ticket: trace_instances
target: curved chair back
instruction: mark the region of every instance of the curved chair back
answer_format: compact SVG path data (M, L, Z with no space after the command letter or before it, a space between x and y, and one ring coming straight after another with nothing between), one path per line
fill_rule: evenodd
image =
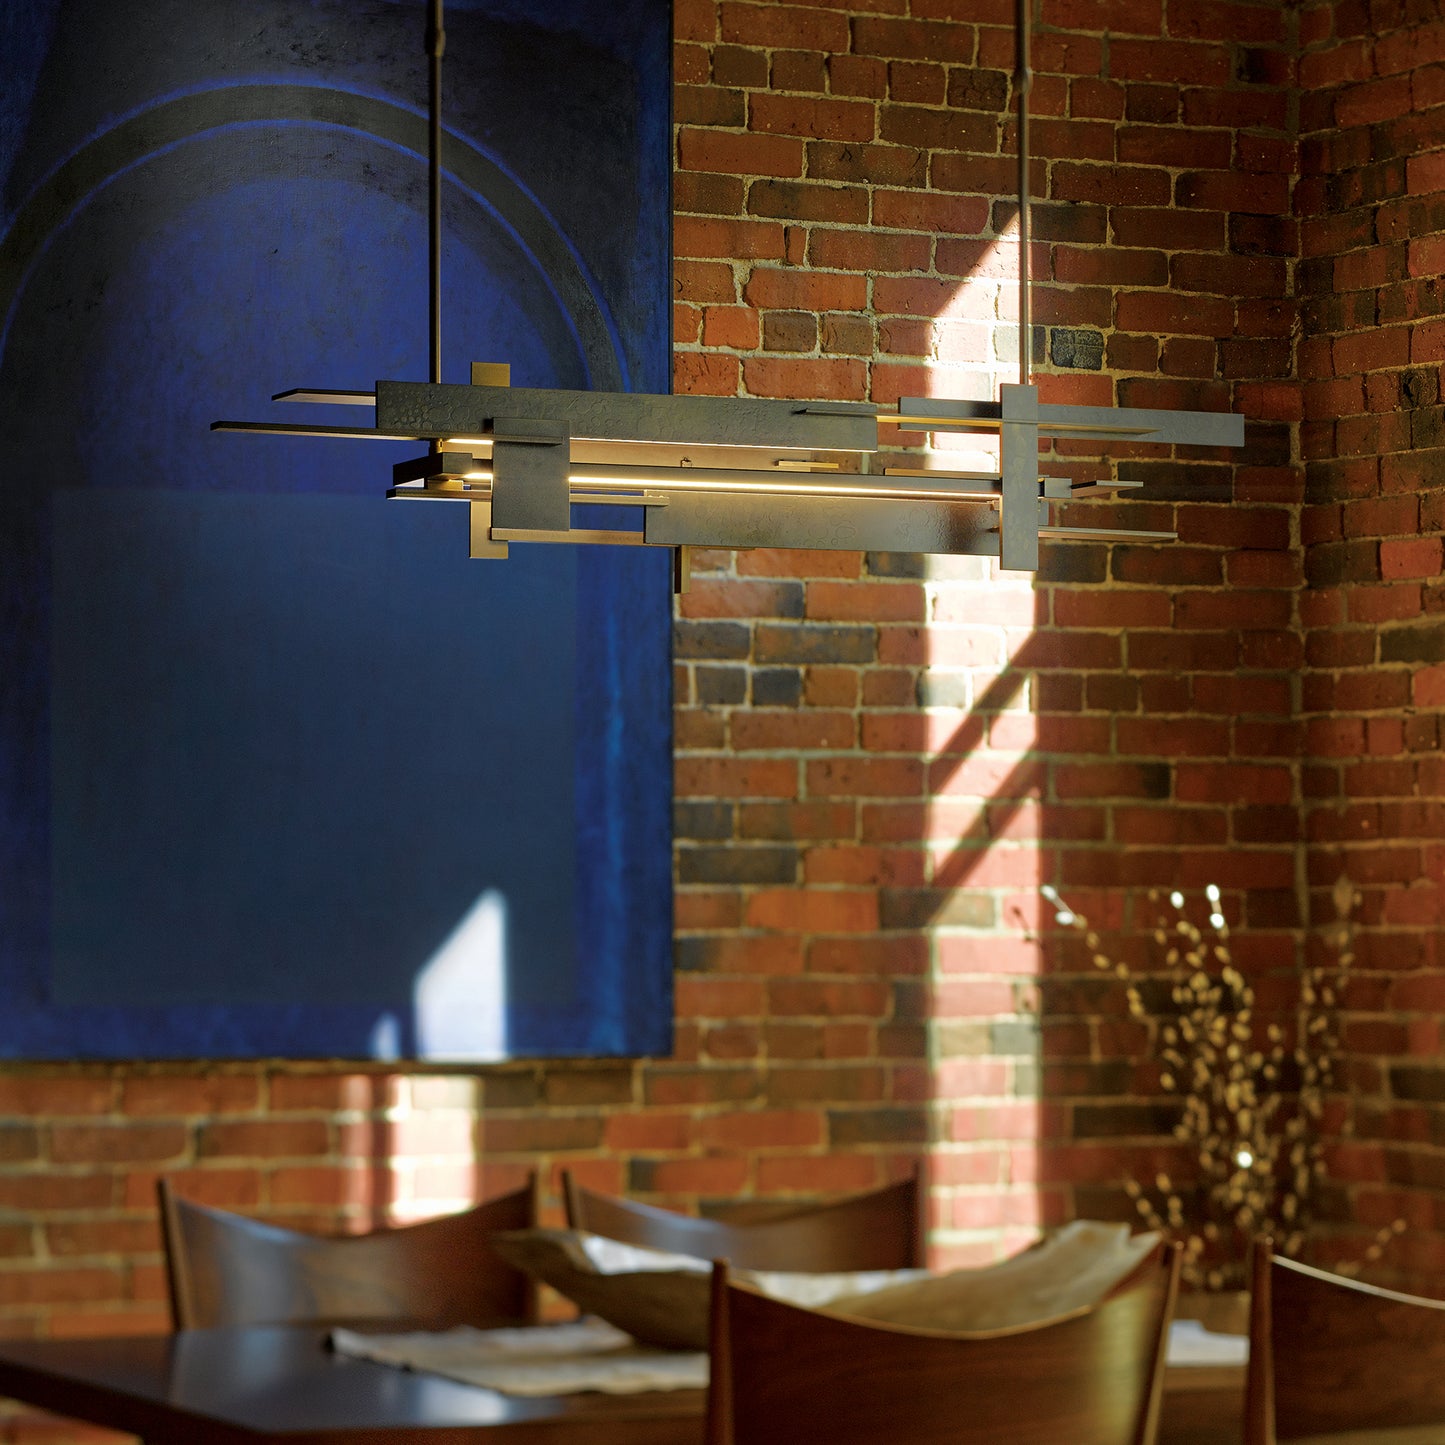
M840 1314L797 1308L730 1281L723 1263L714 1266L711 1369L706 1445L874 1445L882 1440L934 1445L1149 1445L1156 1437L1167 1334L1178 1278L1178 1246L1161 1243L1098 1305L1044 1323L1000 1331L958 1334L851 1320Z
M834 1272L924 1267L926 1244L926 1193L920 1168L913 1176L875 1191L817 1205L804 1206L744 1222L696 1217L586 1190L564 1171L563 1190L569 1226L633 1245L706 1259L727 1259L734 1268L769 1271Z
M1274 1254L1270 1240L1257 1240L1252 1252L1250 1348L1246 1398L1246 1443L1259 1445L1349 1431L1424 1428L1426 1433L1395 1438L1445 1440L1445 1302L1387 1290L1324 1272Z
M537 1221L536 1184L453 1215L358 1236L330 1238L298 1232L178 1198L163 1178L158 1187L173 1325L179 1329L262 1324L313 1324L385 1319L437 1326L530 1321L536 1318L535 1288L529 1279L493 1253L487 1237L495 1230L533 1227Z

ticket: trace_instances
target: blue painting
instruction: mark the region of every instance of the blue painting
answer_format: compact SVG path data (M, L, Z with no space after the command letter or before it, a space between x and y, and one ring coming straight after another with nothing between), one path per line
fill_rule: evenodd
M268 402L287 387L371 390L378 378L427 379L426 3L407 0L8 0L0 9L0 1019L0 1058L320 1058L440 1061L667 1052L671 1046L670 558L652 548L513 546L507 561L469 561L466 506L386 501L392 464L418 453L416 444L211 433L218 417L365 425L354 411ZM471 361L508 362L515 385L665 392L670 387L670 5L662 0L449 0L444 76L443 380L466 382Z

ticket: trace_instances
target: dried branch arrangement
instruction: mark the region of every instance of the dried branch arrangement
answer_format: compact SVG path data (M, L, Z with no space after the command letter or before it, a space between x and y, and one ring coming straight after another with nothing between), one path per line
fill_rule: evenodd
M1353 959L1350 914L1357 900L1349 881L1341 879L1332 893L1336 917L1325 931L1326 961L1304 971L1293 1039L1275 1022L1259 1028L1253 987L1234 965L1218 887L1205 889L1210 910L1206 929L1190 921L1181 893L1147 895L1156 912L1153 939L1162 956L1173 1008L1159 1018L1150 1015L1133 969L1108 957L1099 934L1048 885L1041 890L1056 910L1056 922L1081 934L1094 966L1122 980L1131 1015L1150 1024L1157 1042L1163 1088L1180 1099L1184 1108L1173 1134L1192 1156L1194 1178L1178 1183L1162 1172L1147 1186L1130 1177L1124 1184L1145 1224L1177 1238L1183 1246L1183 1279L1194 1287L1216 1290L1243 1289L1249 1240L1268 1233L1281 1253L1298 1255L1309 1229L1315 1185L1325 1172L1320 1122L1339 1041L1337 1004L1340 986ZM1354 1270L1373 1260L1404 1224L1400 1220L1380 1232Z

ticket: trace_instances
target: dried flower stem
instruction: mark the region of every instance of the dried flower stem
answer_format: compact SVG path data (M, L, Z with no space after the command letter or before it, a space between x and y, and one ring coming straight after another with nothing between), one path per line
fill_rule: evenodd
M1357 900L1346 879L1332 891L1336 917L1325 933L1328 962L1304 969L1294 1041L1274 1022L1259 1031L1253 987L1234 965L1218 887L1205 889L1210 911L1206 929L1189 920L1181 893L1170 893L1166 912L1156 890L1147 895L1157 911L1153 935L1172 986L1173 1010L1163 1017L1151 1017L1130 965L1110 959L1097 932L1048 885L1042 891L1056 909L1056 921L1082 936L1094 966L1122 980L1130 1013L1156 1031L1163 1089L1179 1098L1184 1109L1173 1135L1188 1151L1195 1177L1183 1188L1162 1172L1148 1185L1129 1177L1124 1185L1145 1225L1178 1238L1183 1246L1183 1277L1189 1285L1215 1290L1243 1288L1249 1240L1268 1233L1283 1254L1298 1255L1310 1227L1314 1188L1324 1173L1321 1121L1339 1042L1338 993L1353 956L1349 916ZM1405 1226L1398 1221L1380 1232L1359 1264L1377 1259L1385 1243ZM1292 1094L1285 1091L1291 1064L1296 1077Z

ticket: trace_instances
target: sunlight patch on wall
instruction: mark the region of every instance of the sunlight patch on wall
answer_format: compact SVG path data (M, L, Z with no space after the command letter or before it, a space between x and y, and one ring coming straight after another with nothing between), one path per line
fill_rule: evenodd
M995 558L928 558L923 570L927 617L926 657L917 688L927 762L924 879L931 899L929 1060L937 1118L932 1159L935 1264L948 1268L983 1263L1018 1251L1048 1222L1038 1182L1040 1035L1037 1007L1038 951L1031 932L1041 878L1038 720L1030 660L1037 599L1032 576L1001 572ZM928 395L996 399L999 385L1018 381L1017 232L1012 229L981 244L976 264L934 320ZM961 470L998 471L997 440L962 434L930 436L929 465Z
M430 1062L494 1062L506 1058L507 903L498 890L486 890L417 975L413 993L418 1058Z

